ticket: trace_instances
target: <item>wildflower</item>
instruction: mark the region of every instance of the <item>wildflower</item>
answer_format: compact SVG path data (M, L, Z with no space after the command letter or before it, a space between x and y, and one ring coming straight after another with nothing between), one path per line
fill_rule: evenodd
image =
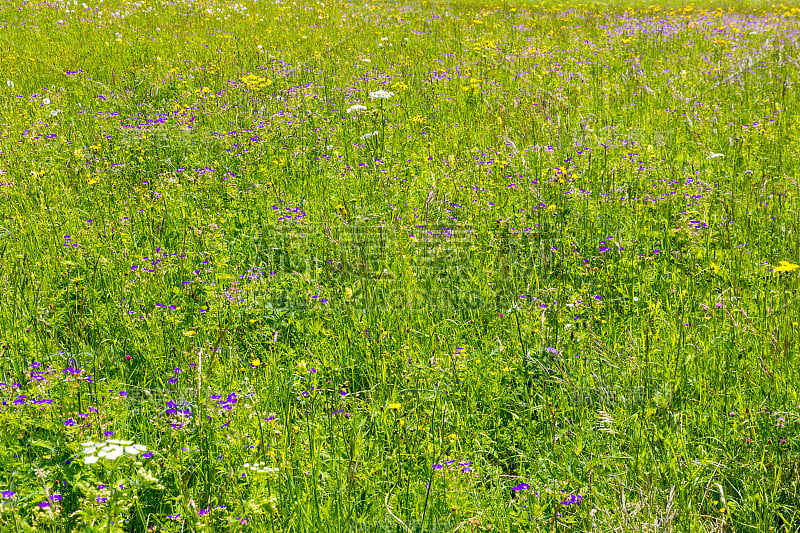
M46 106L51 104L51 102L49 98L45 97L42 101L42 104Z
M141 452L147 450L146 446L139 444L133 444L125 447L125 453L126 453L133 456L137 455Z
M114 461L124 455L124 450L120 447L115 447L104 448L98 452L98 456L106 459L110 461Z
M248 463L244 463L244 468L258 473L267 474L277 473L279 470L276 468L268 467L265 463L261 462L260 463L256 463L252 465Z
M346 113L358 112L367 110L367 107L359 104L355 104L357 105L350 106L346 111Z
M388 404L386 409L389 410L400 410L402 407L403 406L399 403L394 402Z
M522 483L512 488L512 490L517 492L530 489L530 485L526 483Z
M363 140L367 140L379 134L379 132L378 131L374 131L363 135L359 139L363 141Z
M9 80L8 79L6 83L8 87L13 89L15 85L14 85L13 81Z
M147 447L140 444L134 444L133 441L112 439L104 442L97 443L90 441L82 443L84 458L84 464L95 464L101 459L108 461L113 461L126 455L135 456L142 452L147 452Z
M393 92L390 92L383 89L379 89L378 91L370 92L369 95L370 99L374 100L377 99L387 99L391 98L394 94Z
M792 272L800 267L800 265L794 264L790 262L786 261L779 261L779 266L773 269L774 272Z
M2 491L4 492L0 493L4 499L8 499L12 497L16 494L16 491L10 490L6 491Z

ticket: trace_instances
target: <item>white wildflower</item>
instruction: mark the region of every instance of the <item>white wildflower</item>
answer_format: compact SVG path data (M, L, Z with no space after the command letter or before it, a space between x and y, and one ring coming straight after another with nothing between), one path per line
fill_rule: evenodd
M367 110L367 107L359 104L355 104L357 105L350 106L346 111L348 114L352 112L360 111L364 111Z
M369 95L371 100L380 99L387 99L391 98L394 94L393 92L390 92L383 89L379 89L378 91L370 92Z
M142 445L134 444L135 445L127 446L125 448L125 453L134 456L138 455L141 451L146 451L146 447Z
M106 459L110 460L112 461L117 459L125 454L123 448L119 447L113 450L113 451L106 455Z
M112 450L107 452L105 458L110 461L113 461L124 455L124 451L122 447L114 447Z
M9 88L14 88L14 82L8 79L6 83Z
M46 106L51 104L51 100L47 97L46 97L42 100L42 104Z
M147 447L129 440L110 439L104 442L97 443L90 441L82 443L83 453L87 456L83 459L85 464L95 464L101 459L108 461L114 461L126 455L132 456L136 456L143 452L147 451Z
M245 469L251 470L251 471L263 474L273 474L279 472L279 469L265 466L267 465L263 462L259 462L252 465L246 463L243 465Z
M713 153L713 152L706 158L709 159L715 159L720 157L724 157L724 154L722 153Z
M372 131L374 132L370 132L360 137L360 140L367 140L379 134L379 132L377 131Z

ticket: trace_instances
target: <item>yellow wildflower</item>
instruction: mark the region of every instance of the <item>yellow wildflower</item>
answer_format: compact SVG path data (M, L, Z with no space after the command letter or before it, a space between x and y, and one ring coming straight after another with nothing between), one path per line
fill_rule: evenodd
M779 261L779 266L774 268L774 272L792 272L800 267L800 265L794 264L790 262L786 261Z

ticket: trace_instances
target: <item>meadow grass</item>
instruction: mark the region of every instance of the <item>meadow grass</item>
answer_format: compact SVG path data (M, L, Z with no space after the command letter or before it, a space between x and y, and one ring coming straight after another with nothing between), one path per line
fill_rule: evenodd
M521 2L163 1L8 2L0 0L0 439L0 530L13 531L800 531L799 271L798 101L798 8L782 3Z

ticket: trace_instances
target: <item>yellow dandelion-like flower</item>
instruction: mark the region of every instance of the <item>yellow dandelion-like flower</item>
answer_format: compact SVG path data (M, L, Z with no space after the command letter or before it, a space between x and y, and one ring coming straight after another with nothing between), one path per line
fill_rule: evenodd
M400 410L402 407L403 406L399 403L389 403L386 409L389 410Z
M792 272L798 269L800 265L796 264L786 261L779 261L779 266L774 268L774 272Z

